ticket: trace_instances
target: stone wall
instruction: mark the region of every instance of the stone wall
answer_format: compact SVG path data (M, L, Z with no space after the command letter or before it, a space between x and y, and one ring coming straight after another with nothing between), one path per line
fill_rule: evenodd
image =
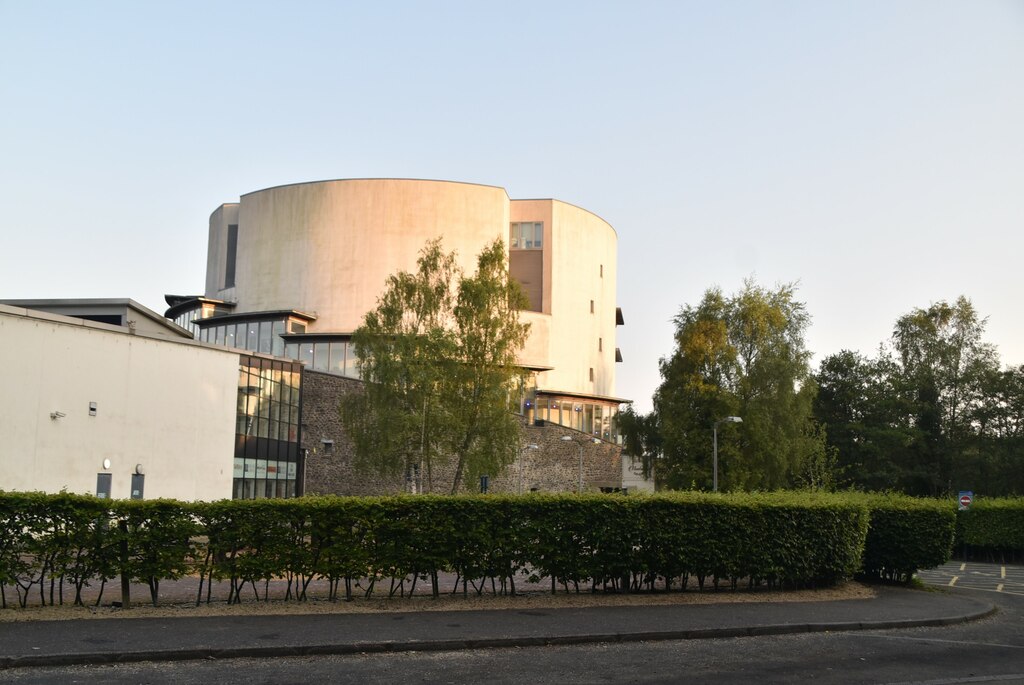
M352 379L308 370L303 372L302 409L302 447L306 449L304 476L306 494L383 495L411 491L404 475L390 478L370 472L357 472L353 465L353 448L341 425L339 409L341 398L352 392L361 392L362 382ZM489 491L493 493L542 491L547 492L575 491L580 475L580 446L582 446L582 476L584 492L594 492L604 488L622 488L621 446L600 440L596 445L588 435L562 426L547 424L543 426L528 425L521 417L521 457L501 474L490 474ZM455 466L451 463L433 467L434 492L446 494L449 490ZM536 445L536 450L524 446Z

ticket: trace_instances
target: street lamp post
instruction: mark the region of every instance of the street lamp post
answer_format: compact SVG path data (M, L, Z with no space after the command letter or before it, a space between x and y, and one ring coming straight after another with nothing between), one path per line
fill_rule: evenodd
M524 453L528 450L535 450L539 449L539 446L531 443L526 445L521 448L519 456L518 490L518 494L522 494L523 484L523 469L524 465L523 461Z
M729 416L714 422L713 427L713 491L718 492L718 460L717 437L717 429L720 423L741 423L743 418L736 416Z
M579 451L578 460L578 475L577 494L581 494L583 486L583 443L575 441L571 435L566 435L561 437L562 441L572 442L576 443ZM600 440L596 438L592 438L590 441L595 444L600 444Z

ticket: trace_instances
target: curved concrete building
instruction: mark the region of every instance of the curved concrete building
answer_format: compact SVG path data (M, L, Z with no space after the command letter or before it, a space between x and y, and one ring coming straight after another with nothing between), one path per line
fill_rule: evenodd
M521 355L522 365L534 371L534 386L523 399L522 410L530 422L541 420L561 424L610 440L616 438L612 418L623 401L615 397L616 327L622 320L615 301L617 238L614 228L593 213L553 199L511 200L503 188L456 182L396 179L355 179L302 183L257 190L215 210L210 219L206 288L203 296L168 296L167 317L188 328L203 341L300 359L311 369L355 377L359 376L347 342L382 292L387 278L399 270L413 270L419 252L428 240L441 237L444 250L456 252L460 266L468 273L475 271L475 259L485 245L500 237L507 246L511 274L523 285L531 304L522 318L531 324L530 338Z

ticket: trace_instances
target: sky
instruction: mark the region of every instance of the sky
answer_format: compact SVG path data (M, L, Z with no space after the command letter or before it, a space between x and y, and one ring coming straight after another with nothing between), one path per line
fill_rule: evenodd
M1021 260L1024 255L1024 2L1017 0L558 2L64 2L0 0L0 298L130 297L162 313L165 293L198 294L203 290L208 216L218 205L263 187L321 179L379 177L444 179L502 186L512 198L553 197L588 209L614 225L618 235L618 300L626 320L616 341L622 352L616 392L645 412L659 383L658 360L673 351L673 315L713 286L735 293L748 277L767 287L793 282L812 319L806 339L815 361L846 348L872 356L902 314L965 294L987 320L986 340L996 345L1004 364L1024 364Z

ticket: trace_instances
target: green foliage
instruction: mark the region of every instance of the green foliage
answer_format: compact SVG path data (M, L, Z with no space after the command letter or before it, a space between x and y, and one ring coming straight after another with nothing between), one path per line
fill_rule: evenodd
M503 243L497 239L478 256L476 274L465 277L457 267L454 254L443 252L439 240L429 242L419 254L417 273L401 272L390 277L375 309L367 314L352 339L365 389L346 398L340 410L355 447L357 466L388 475L423 473L426 491L433 491L434 464L439 460L454 460L454 479L446 488L454 494L465 483L475 481L482 473L498 474L517 455L518 425L508 411L508 397L522 384L522 371L517 365L517 354L526 340L529 325L519 322L519 310L525 306L525 296L508 273Z
M204 570L209 577L229 581L229 603L242 602L242 592L246 585L250 585L255 599L259 599L259 584L263 583L264 599L268 598L267 589L270 579L293 576L302 569L295 566L301 564L302 556L295 553L295 545L305 546L306 540L294 537L294 518L291 510L297 506L293 500L229 500L217 502L186 505L193 507L207 539Z
M959 512L958 519L963 542L976 548L981 548L1005 553L1009 552L1018 555L1024 551L1024 498L977 498L968 510Z
M28 493L0 493L0 519L3 527L0 531L0 594L3 606L7 607L7 587L15 589L19 604L25 606L33 589L37 590L42 604L63 603L63 592L65 581L76 589L74 604L81 604L81 589L95 579L104 580L112 575L112 548L106 533L110 518L106 503L91 497L62 492L54 495L32 492Z
M892 496L836 495L802 492L716 494L689 492L643 497L590 495L337 497L184 503L165 500L114 502L72 495L0 494L5 536L0 552L0 587L15 586L23 605L29 591L50 586L50 602L61 601L65 581L80 586L120 574L149 584L153 603L158 601L159 582L197 571L201 579L197 602L210 597L210 579L228 581L228 602L268 598L271 579L288 579L285 599L305 599L310 580L319 577L329 580L331 600L337 599L342 582L348 600L359 587L368 598L379 588L392 596L412 595L418 582L430 582L434 596L440 594L439 574L454 573L457 581L451 591L514 594L517 578L550 579L552 591L637 590L664 578L667 587L685 587L692 577L700 588L747 579L750 586L799 587L839 582L863 567L868 576L905 580L917 569L942 563L948 556L953 517L949 503ZM1020 504L987 504L976 510L1003 515L998 541L1019 532Z
M846 351L824 358L816 376L819 388L814 415L826 429L829 446L836 451L845 484L868 490L895 490L914 495L947 496L962 488L993 495L1024 494L1024 366L1000 370L995 348L983 341L985 323L968 299L961 297L951 304L940 300L926 309L916 309L897 320L889 347L882 347L874 359Z
M643 418L626 411L620 424L629 453L643 457L646 471L656 457L658 484L673 489L712 489L712 426L726 416L741 416L742 424L721 424L719 447L719 483L722 490L749 490L801 486L829 489L834 481L829 453L825 449L824 435L815 427L811 413L816 387L810 375L804 337L809 319L803 304L795 299L795 285L782 285L771 291L746 280L741 291L726 298L718 288L708 290L698 306L686 306L676 315L675 352L659 364L663 381L655 395L653 413Z
M858 495L850 494L851 498L862 500L870 512L870 521L863 561L863 575L868 578L908 583L917 570L937 567L950 559L956 520L956 507L948 501L934 499L914 498L896 494Z
M160 499L156 500L131 500L115 502L113 509L123 527L127 544L127 557L121 560L121 569L131 580L148 584L153 606L158 606L159 585L162 580L174 580L189 572L195 549L192 541L200 533L200 527L190 511L180 503L172 500Z

